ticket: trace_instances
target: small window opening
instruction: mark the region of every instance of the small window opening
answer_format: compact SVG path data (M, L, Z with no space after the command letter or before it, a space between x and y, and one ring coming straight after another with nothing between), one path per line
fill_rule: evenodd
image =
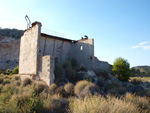
M80 49L81 50L83 50L83 46L81 44Z

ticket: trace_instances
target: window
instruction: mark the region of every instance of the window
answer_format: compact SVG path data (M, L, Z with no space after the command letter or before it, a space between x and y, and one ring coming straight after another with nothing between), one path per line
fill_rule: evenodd
M83 46L81 44L80 49L81 50L83 50Z

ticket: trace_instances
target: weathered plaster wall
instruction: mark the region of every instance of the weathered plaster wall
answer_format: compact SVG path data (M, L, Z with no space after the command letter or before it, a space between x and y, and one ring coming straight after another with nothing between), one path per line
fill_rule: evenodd
M15 39L10 37L0 37L0 69L13 69L18 65L19 61L19 55L20 45L20 41L19 39Z
M71 46L72 44L70 42L56 39L51 38L41 37L40 44L40 55L42 56L49 55L54 57L59 63L63 63L68 57L70 57L71 50Z
M42 59L42 68L40 74L40 78L46 82L47 84L48 85L52 85L50 84L54 83L55 76L54 75L54 66L55 68L54 63L55 62L54 59L55 61L54 57L52 57L48 55L49 56L43 56Z
M39 51L39 46L41 25L39 24L37 24L31 27L31 28L24 32L24 34L21 38L20 53L19 68L19 74L29 74L36 75L37 73L37 67L38 69L37 65L38 65L37 63Z
M72 57L76 58L79 65L82 64L83 64L89 68L90 69L94 68L93 67L94 59L94 41L93 39L89 39L87 40L83 40L78 42L73 45L72 53Z

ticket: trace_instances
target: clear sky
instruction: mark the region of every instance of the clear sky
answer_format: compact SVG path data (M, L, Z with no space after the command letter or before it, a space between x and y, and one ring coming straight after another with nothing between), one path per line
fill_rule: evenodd
M65 38L76 40L80 39L82 36L86 35L90 38L94 38L95 48L95 55L100 59L98 60L107 61L112 65L116 57L122 57L128 60L131 66L144 65L150 65L150 0L0 0L0 28L9 28L26 29L26 22L24 18L26 14L30 17L31 22L38 21L42 23L42 28L62 33Z

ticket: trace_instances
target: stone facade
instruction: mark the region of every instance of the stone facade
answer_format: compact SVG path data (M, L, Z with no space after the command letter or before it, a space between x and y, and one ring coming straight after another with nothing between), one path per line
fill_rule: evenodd
M26 76L31 77L34 79L41 79L43 80L49 85L53 83L55 78L54 73L54 62L60 63L62 64L69 58L75 58L77 61L79 66L82 64L86 66L89 69L97 68L94 65L96 60L94 60L94 41L93 39L83 38L81 40L77 40L77 41L59 37L45 34L41 32L41 23L37 22L36 22L31 25L33 26L25 31L24 30L24 34L21 38L20 50L19 67L19 73L23 79ZM99 66L99 63L95 65Z

